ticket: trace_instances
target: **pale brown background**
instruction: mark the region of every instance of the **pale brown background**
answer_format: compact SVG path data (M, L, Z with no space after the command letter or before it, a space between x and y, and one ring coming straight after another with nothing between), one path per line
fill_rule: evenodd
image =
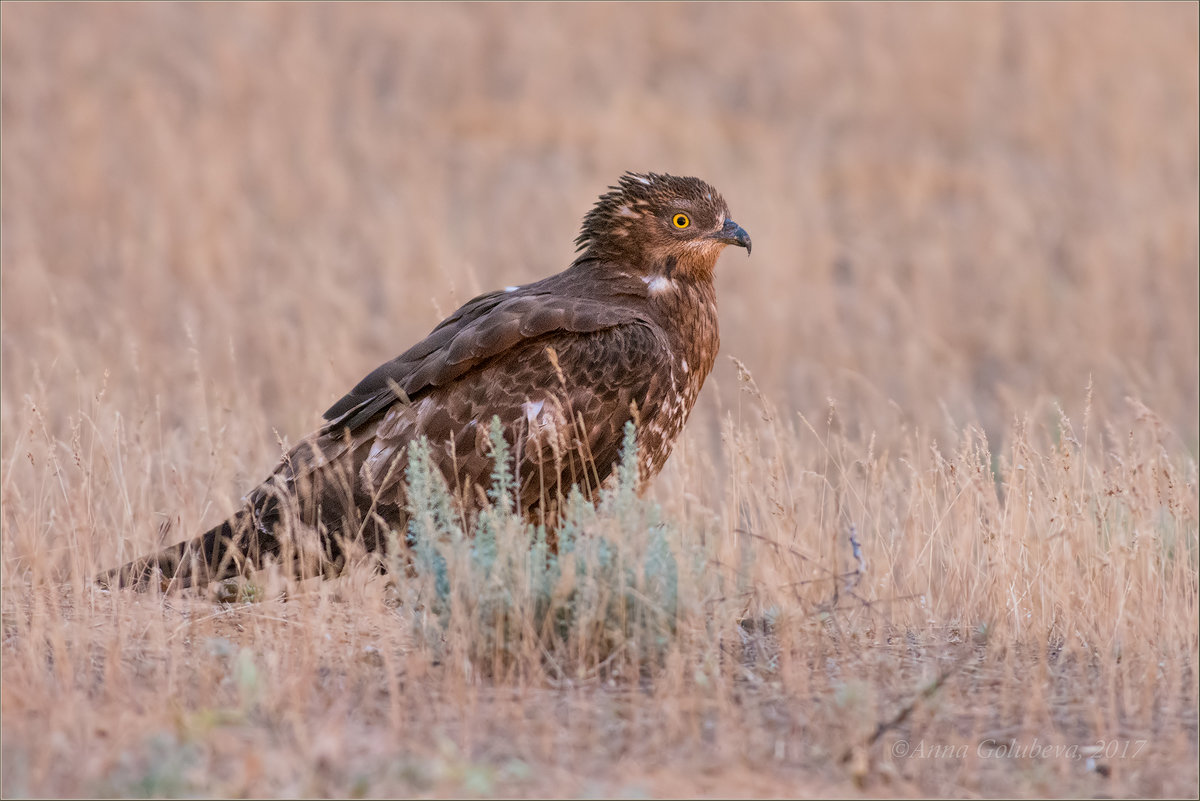
M3 48L3 247L4 421L12 422L36 370L49 389L110 376L179 409L179 387L197 364L213 381L232 386L230 352L241 374L236 396L293 436L313 426L326 403L474 293L543 276L566 266L582 212L626 168L699 175L717 184L756 243L752 260L731 252L719 267L724 353L743 359L765 391L784 407L819 411L828 396L878 407L890 400L919 423L941 425L943 403L958 425L977 418L995 433L1043 393L1077 408L1091 377L1101 409L1139 395L1176 425L1195 450L1198 423L1196 6L850 5L199 5L31 6L5 8ZM729 393L733 372L724 363L714 378Z
M1197 499L1200 210L1197 4L137 4L4 4L0 14L0 490L3 503L3 788L4 795L697 794L1189 795L1196 791ZM716 185L754 241L754 253L727 252L717 269L724 349L678 452L652 491L684 533L717 532L712 577L744 557L748 597L690 609L668 668L653 682L559 688L546 677L493 685L421 648L376 584L334 583L291 600L219 608L205 600L94 594L85 576L156 544L165 520L174 539L219 521L340 393L477 292L540 278L568 265L582 213L625 169L699 175ZM859 746L986 628L978 660L891 735L971 746L984 736L1064 745L1147 737L1144 753L1096 772L1083 761L897 759ZM780 664L740 663L723 644L746 636L739 620L779 612ZM848 566L847 524L857 524L869 570L859 592L873 604L831 607L825 575ZM726 355L743 361L762 394L753 396Z

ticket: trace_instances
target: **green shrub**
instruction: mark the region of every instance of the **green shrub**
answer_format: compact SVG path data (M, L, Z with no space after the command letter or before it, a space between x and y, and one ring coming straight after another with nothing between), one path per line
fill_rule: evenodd
M677 531L664 518L657 504L637 495L638 457L633 423L626 424L620 464L593 504L573 487L551 538L543 527L526 522L517 510L511 452L498 419L493 419L489 434L494 464L486 506L474 517L470 535L440 471L432 463L428 441L421 441L410 447L407 477L410 518L406 540L417 577L402 581L404 598L418 617L420 635L446 651L462 649L474 668L485 673L543 671L557 679L641 670L662 660L675 632L679 605L679 563L702 568L705 558L679 559L681 546ZM399 548L394 548L393 568L398 566Z

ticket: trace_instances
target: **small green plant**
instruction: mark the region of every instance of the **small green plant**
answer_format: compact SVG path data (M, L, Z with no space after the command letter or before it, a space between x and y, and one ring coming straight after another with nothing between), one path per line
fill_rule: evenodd
M642 666L661 660L675 631L679 604L679 539L656 504L637 495L638 457L634 425L626 424L621 461L594 504L573 487L551 538L544 527L527 523L516 509L516 486L510 450L498 418L492 420L489 437L494 465L486 504L475 517L471 537L467 537L444 478L431 463L428 442L420 441L410 449L407 474L410 521L406 539L417 574L409 589L410 599L423 616L420 629L429 641L461 645L474 668L487 672L544 669L561 678L591 675L603 670L619 672L623 665ZM703 559L688 559L687 564L703 565Z

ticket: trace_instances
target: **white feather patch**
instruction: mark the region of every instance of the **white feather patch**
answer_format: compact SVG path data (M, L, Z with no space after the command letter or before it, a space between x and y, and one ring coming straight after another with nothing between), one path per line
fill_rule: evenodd
M370 464L375 464L381 461L387 461L391 457L395 450L394 445L386 444L377 438L372 445L368 456L366 462Z
M526 418L531 424L538 423L538 417L541 413L544 405L544 401L527 401L522 407L525 413Z
M642 279L646 284L651 294L660 294L664 292L675 290L675 281L661 276L647 276Z

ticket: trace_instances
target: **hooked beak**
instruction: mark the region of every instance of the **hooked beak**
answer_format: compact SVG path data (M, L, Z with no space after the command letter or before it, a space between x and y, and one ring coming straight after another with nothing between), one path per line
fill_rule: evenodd
M749 255L751 251L751 239L748 233L734 221L727 219L720 231L713 235L716 240L726 244L734 245L744 247Z

